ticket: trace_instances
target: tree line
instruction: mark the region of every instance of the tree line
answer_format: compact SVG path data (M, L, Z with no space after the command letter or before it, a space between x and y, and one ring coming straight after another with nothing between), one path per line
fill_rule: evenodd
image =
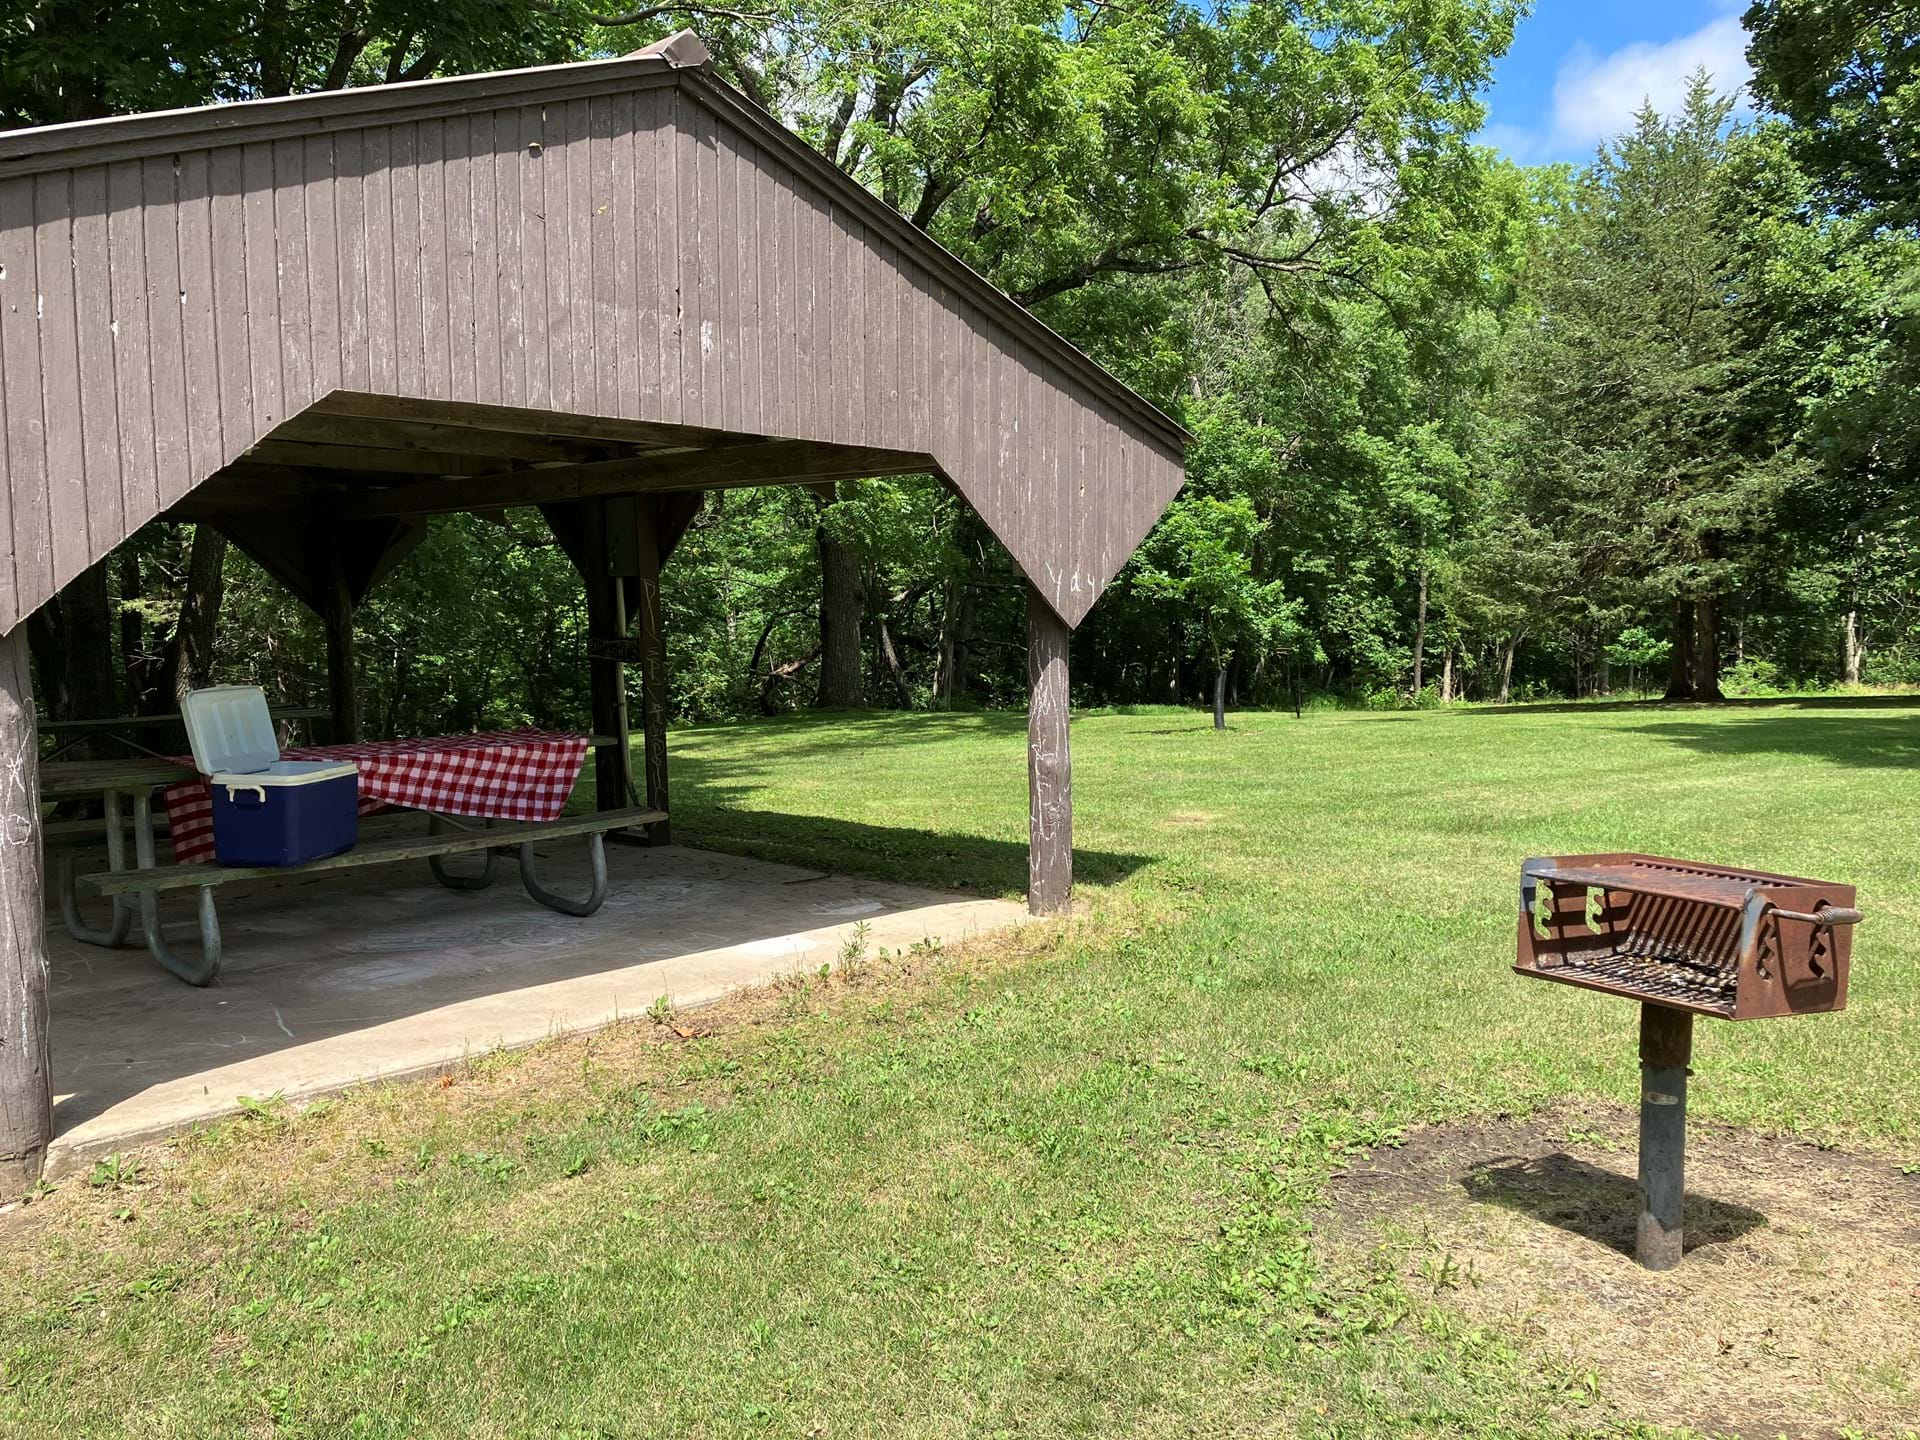
M699 28L727 77L839 166L1192 430L1187 487L1073 640L1076 701L1297 705L1311 696L1382 705L1634 693L1711 701L1730 688L1920 681L1915 555L1917 194L1910 105L1920 5L1762 0L1750 7L1751 115L1704 73L1671 115L1645 110L1584 167L1520 168L1477 141L1492 69L1527 11L1521 0L1251 0L1197 9L1173 0L783 0L769 7L599 6L580 0L25 1L0 12L0 122L17 125L619 53L685 24ZM1024 695L1023 589L1010 561L966 507L930 479L712 493L668 569L671 706L683 718L827 707L1017 705ZM576 576L535 512L449 517L358 613L361 686L369 734L579 720L586 710L585 622ZM325 693L319 623L209 527L154 524L32 619L40 691L56 717L170 710L192 684L249 677L290 702Z

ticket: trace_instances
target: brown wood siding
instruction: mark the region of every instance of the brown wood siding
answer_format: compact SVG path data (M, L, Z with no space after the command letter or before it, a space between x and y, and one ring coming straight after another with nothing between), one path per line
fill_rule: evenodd
M336 389L686 425L931 454L1068 624L1078 622L1180 485L1181 447L1027 338L1031 323L966 288L833 177L795 163L778 139L744 129L696 85L641 85L438 116L420 110L318 133L206 139L169 155L129 155L0 179L0 631L6 630L137 528L303 409Z

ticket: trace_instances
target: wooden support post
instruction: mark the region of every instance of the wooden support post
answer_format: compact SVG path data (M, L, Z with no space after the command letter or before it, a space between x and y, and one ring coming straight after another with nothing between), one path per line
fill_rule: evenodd
M660 502L649 496L636 497L636 604L642 690L644 754L645 803L648 808L671 814L668 798L666 652L660 578ZM661 820L646 827L651 845L670 845L670 820Z
M611 738L609 743L598 746L594 754L596 805L601 811L627 807L631 785L631 758L623 741L625 697L624 664L614 659L595 657L589 659L591 720L594 733ZM624 639L623 605L610 551L606 501L596 499L580 503L584 524L584 561L582 573L586 597L589 638L600 642Z
M329 742L337 745L360 740L358 697L353 646L354 598L341 536L336 527L326 527L322 542L326 548L326 561L323 574L321 615L326 637L330 721Z
M6 927L0 937L0 1198L13 1198L39 1180L53 1131L48 1044L48 965L44 941L40 810L38 793L36 724L25 621L0 638L0 916Z
M1031 914L1046 915L1062 912L1069 903L1072 880L1072 817L1068 659L1070 630L1030 582L1027 597L1029 701L1029 770L1030 838L1028 905Z
M1692 1013L1650 1003L1641 1004L1639 1048L1642 1090L1640 1111L1639 1164L1640 1207L1636 1226L1636 1260L1650 1270L1668 1270L1680 1262L1683 1246L1684 1157L1687 1089L1693 1025Z

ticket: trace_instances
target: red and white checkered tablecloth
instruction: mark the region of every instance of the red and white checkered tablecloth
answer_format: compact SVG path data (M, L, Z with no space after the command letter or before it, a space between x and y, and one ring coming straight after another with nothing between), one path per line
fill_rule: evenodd
M363 815L393 806L464 816L520 821L549 821L561 814L580 773L589 742L587 734L522 730L286 749L282 759L355 761L359 769L359 811ZM211 793L204 776L166 787L163 793L176 863L202 863L214 860Z

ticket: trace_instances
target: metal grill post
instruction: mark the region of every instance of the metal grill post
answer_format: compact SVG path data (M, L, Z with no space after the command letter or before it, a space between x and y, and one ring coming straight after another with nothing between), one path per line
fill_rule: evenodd
M1640 1025L1641 1098L1639 1145L1640 1206L1636 1234L1636 1260L1650 1270L1668 1270L1680 1262L1683 1245L1682 1220L1687 1079L1691 1052L1693 1017L1689 1012L1651 1003L1642 1003Z

